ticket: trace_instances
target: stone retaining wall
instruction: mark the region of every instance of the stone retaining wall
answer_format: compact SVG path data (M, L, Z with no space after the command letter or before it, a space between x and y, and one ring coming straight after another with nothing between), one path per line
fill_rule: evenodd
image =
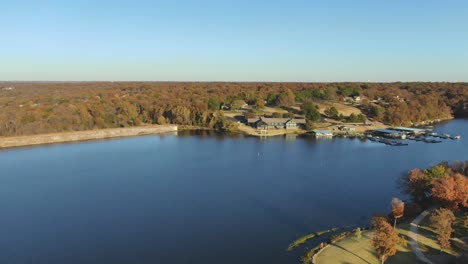
M177 131L178 127L175 125L153 125L151 126L147 126L124 128L93 130L70 132L37 135L10 137L0 137L0 148L4 148L34 145L56 143L79 141L87 140L102 139L118 137L122 137L157 134Z

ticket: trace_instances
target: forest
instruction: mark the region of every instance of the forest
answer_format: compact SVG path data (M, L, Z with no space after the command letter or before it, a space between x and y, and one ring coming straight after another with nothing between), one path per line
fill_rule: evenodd
M28 135L46 133L135 126L146 124L175 124L209 128L219 130L232 130L235 126L223 115L223 108L237 109L246 104L260 108L265 106L288 107L317 102L330 101L345 102L347 98L359 96L365 98L359 106L369 118L385 122L390 125L409 125L423 121L468 116L468 83L400 83L288 83L180 82L2 82L0 86L0 136Z

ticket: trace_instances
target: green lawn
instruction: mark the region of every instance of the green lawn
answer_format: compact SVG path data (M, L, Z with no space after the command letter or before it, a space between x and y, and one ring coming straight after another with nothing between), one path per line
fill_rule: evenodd
M321 264L379 264L380 262L374 250L371 246L371 240L373 235L373 231L363 231L361 239L358 240L353 234L340 241L329 246L316 256L316 263ZM429 221L426 217L421 224L419 231L418 242L422 252L430 259L437 263L445 263L456 255L462 250L460 247L456 246L449 250L441 251L437 243L435 234L429 225ZM399 235L405 238L407 245L400 245L397 254L387 259L386 263L419 263L409 244L410 238L409 224L402 224L398 226ZM468 228L464 226L461 217L458 217L456 225L454 226L455 232L455 237L464 237L468 236Z
M318 255L317 254L316 263L321 264L380 264L378 257L373 249L372 249L370 241L373 235L373 231L364 231L361 238L357 239L353 234L344 239L336 243L329 246ZM386 263L417 263L415 255L411 251L409 244L406 246L399 246L397 255L396 255L389 258Z

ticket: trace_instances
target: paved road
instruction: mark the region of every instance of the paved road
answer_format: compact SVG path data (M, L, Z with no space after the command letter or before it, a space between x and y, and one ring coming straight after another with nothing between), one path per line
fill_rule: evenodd
M418 228L421 221L428 215L432 212L433 208L431 208L424 211L410 223L410 237L413 239L410 241L410 245L412 249L416 256L421 262L431 264L435 264L435 263L429 260L423 253L420 249L418 242Z

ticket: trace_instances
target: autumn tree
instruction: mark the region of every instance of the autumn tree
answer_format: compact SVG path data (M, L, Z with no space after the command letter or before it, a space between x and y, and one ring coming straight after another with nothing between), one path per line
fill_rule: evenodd
M215 130L223 132L234 131L237 129L237 124L233 122L232 122L225 117L222 111L216 111L211 115L210 120L210 127L215 129Z
M276 100L276 103L274 103L278 106L291 106L295 104L295 96L293 92L289 89L288 90L282 93L280 93Z
M371 242L372 247L376 249L382 264L386 261L388 257L395 255L397 250L397 246L400 240L397 233L387 221L382 217L373 218L373 227L375 230L375 232Z
M420 203L425 201L430 193L431 181L426 176L422 170L418 169L412 169L406 176L405 174L400 183L401 188L403 193L408 195L416 202Z
M394 219L394 229L396 229L396 223L397 219L403 217L404 211L404 202L398 198L393 198L391 202L391 208Z
M434 200L442 204L455 212L460 207L468 207L468 178L458 173L437 180L433 183L432 192L432 196Z
M441 208L434 211L430 218L431 224L437 234L437 239L441 249L446 249L450 247L450 243L449 240L453 231L452 225L456 219L453 213L449 209Z
M259 109L263 109L265 106L265 100L262 98L257 98L255 102L255 106Z
M371 221L371 227L375 229L377 226L381 225L381 222L388 222L388 217L385 215L381 215L377 214L377 215L372 216Z
M187 107L181 106L177 106L167 111L167 116L171 122L172 123L176 124L189 125L191 124L191 111Z
M231 104L231 108L234 110L238 110L240 109L246 104L245 101L238 99L234 100L233 100Z

